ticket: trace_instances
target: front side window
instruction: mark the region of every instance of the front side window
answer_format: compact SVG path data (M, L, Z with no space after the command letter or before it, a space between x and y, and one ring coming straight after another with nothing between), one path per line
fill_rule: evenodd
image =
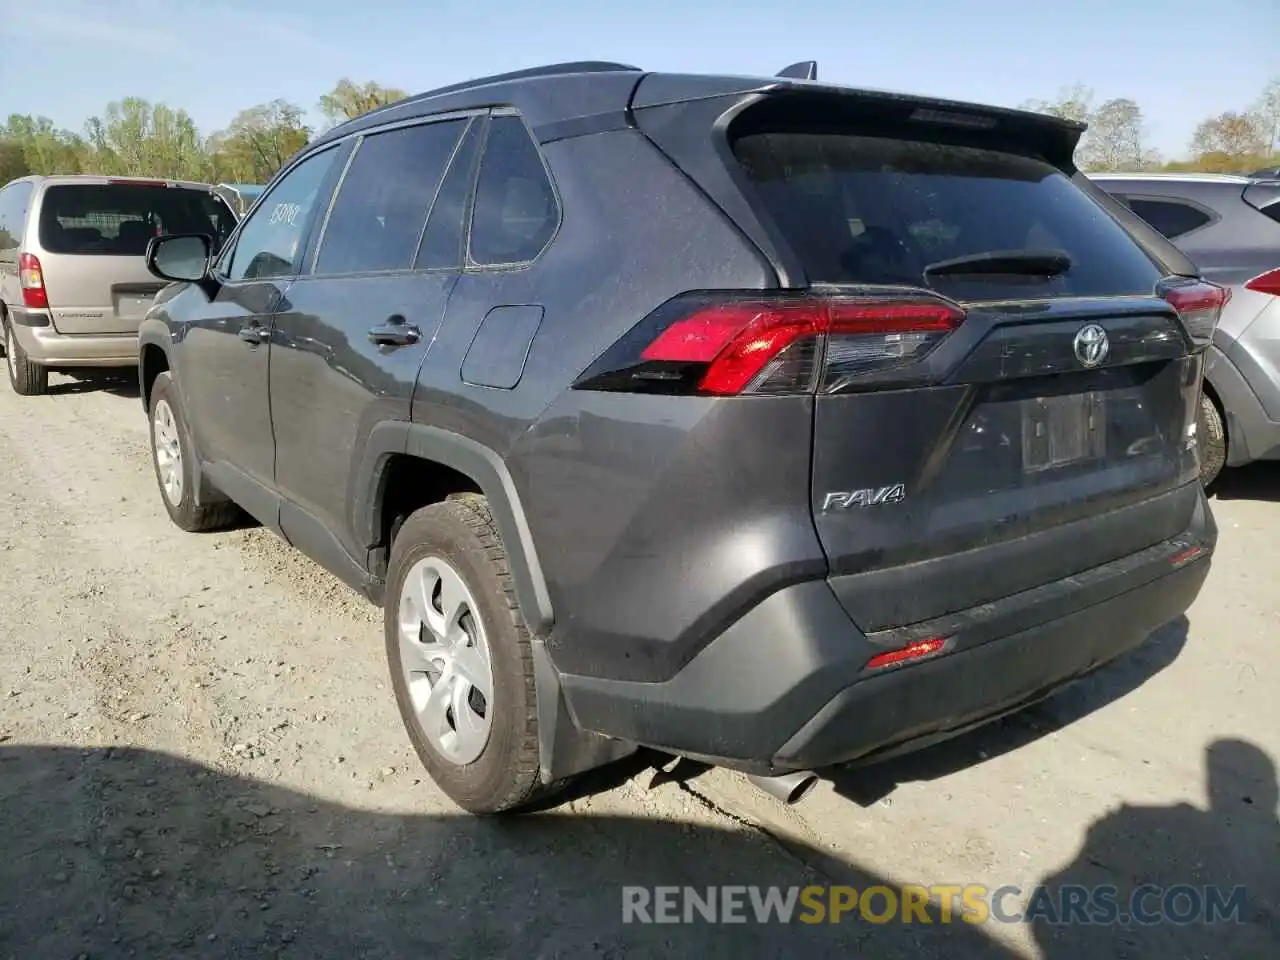
M536 146L521 120L510 115L492 119L479 174L470 239L470 258L476 265L497 265L523 263L535 259L550 240L558 225L558 210L555 194Z
M396 129L364 138L343 179L325 229L314 270L316 274L342 274L369 271L407 270L411 267L420 238L439 185L466 122L454 120Z
M226 267L226 275L229 280L261 279L294 275L300 265L307 227L318 206L326 200L320 193L339 153L337 149L330 149L308 158L292 169L274 188L243 225Z

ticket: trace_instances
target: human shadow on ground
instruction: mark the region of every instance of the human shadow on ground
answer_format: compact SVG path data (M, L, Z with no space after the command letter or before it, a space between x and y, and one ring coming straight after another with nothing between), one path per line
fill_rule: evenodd
M858 887L893 884L814 848L797 857L757 831L557 810L503 820L359 810L207 768L169 755L134 749L0 746L0 957L287 957L309 958L394 957L790 957L794 956L1000 958L1016 956L974 924L936 922L871 924L854 913L838 925L801 923L671 924L623 923L623 886L795 885L834 883Z
M1075 860L1045 881L1047 907L1031 925L1044 960L1114 957L1191 958L1280 958L1280 812L1275 763L1260 747L1241 739L1216 740L1206 750L1207 810L1188 803L1149 807L1124 805L1092 825ZM1075 888L1088 897L1073 915L1066 915L1064 888ZM1096 892L1109 886L1115 889L1110 905ZM1129 922L1112 923L1095 921L1127 917Z
M1087 716L1135 690L1172 664L1186 645L1189 626L1187 617L1181 617L1156 631L1144 643L1041 702L923 750L870 764L825 771L837 792L861 806L870 806L891 794L902 783L935 780L1018 749Z

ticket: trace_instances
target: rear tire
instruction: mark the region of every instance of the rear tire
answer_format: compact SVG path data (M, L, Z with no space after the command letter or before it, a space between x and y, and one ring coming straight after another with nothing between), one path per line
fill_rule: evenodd
M1225 465L1227 453L1227 441L1223 416L1214 400L1206 393L1202 391L1197 419L1197 429L1196 434L1201 462L1201 478L1203 486L1208 489L1218 477Z
M194 495L199 479L198 462L175 387L169 374L165 372L158 375L153 385L148 406L153 463L162 500L171 519L178 527L188 532L201 532L227 527L239 517L239 508L232 502L197 504Z
M14 334L10 323L6 322L4 326L6 363L10 382L15 393L24 396L46 395L48 391L48 369L31 361Z
M417 510L401 526L392 547L384 604L386 651L397 704L414 749L433 780L458 806L475 815L513 811L550 792L540 783L537 713L531 640L515 599L504 548L483 495L463 494Z

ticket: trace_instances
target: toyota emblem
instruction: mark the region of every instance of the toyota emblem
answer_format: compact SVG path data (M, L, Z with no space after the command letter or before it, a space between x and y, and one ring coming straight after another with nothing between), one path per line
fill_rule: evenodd
M1089 324L1079 329L1075 336L1073 344L1075 356L1082 366L1090 368L1095 367L1102 363L1109 353L1109 338L1105 330L1099 324Z

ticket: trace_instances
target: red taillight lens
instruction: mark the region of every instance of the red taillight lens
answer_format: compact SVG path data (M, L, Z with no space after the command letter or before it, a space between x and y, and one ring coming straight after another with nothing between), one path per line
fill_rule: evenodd
M902 648L885 652L872 657L866 664L865 669L870 670L880 669L933 656L943 652L946 646L946 637L934 637L913 642Z
M1200 347L1210 343L1224 307L1230 298L1230 289L1202 280L1191 280L1171 283L1162 288L1161 295L1175 308L1190 338Z
M36 257L26 252L19 255L19 274L24 306L31 308L48 308L49 304L40 263Z
M577 384L578 388L715 395L798 393L839 389L857 378L919 360L964 320L964 312L950 302L931 298L813 297L733 298L694 296L675 300L644 321L590 368Z
M1276 296L1280 296L1280 267L1253 278L1244 284L1246 288L1252 291Z

